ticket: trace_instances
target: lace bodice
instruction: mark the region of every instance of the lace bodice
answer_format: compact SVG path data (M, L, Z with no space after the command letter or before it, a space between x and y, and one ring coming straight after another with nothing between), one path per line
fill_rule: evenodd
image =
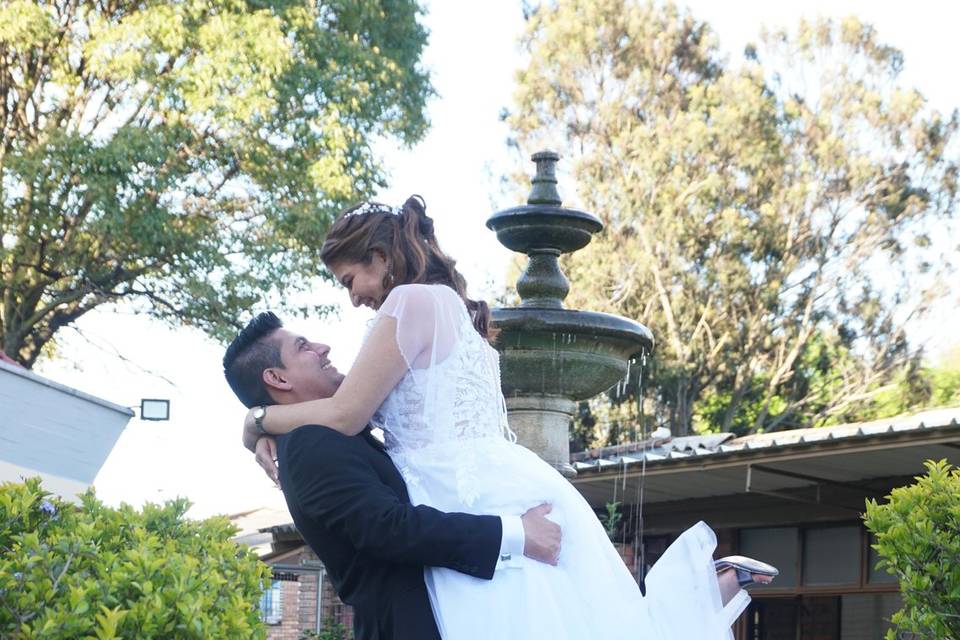
M459 458L457 485L462 498L469 504L472 492L468 475L476 473L476 460L472 459L470 441L477 438L505 438L516 441L507 424L505 405L501 391L498 353L475 330L464 303L457 293L446 285L401 285L393 289L381 307L372 325L385 315L395 318L397 323L396 338L400 351L408 365L408 371L374 415L374 422L384 430L387 449L409 484L417 482L415 455L417 450L436 445L449 445Z

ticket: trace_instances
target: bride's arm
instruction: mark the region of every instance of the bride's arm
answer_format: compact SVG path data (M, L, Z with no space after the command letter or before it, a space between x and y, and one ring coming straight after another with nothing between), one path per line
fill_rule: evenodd
M271 434L283 434L307 424L319 424L336 430L347 435L355 435L362 432L375 412L407 371L407 364L397 345L396 336L397 320L391 316L381 315L362 347L353 366L333 397L294 404L269 406L262 423L265 431ZM244 421L244 446L253 451L261 434L257 432L251 409Z

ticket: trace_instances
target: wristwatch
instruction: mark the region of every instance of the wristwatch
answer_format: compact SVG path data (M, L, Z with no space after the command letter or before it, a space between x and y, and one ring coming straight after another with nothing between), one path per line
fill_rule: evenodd
M257 432L261 435L267 435L267 433L263 426L263 420L266 414L266 405L261 405L254 409L253 416L255 421L255 425Z

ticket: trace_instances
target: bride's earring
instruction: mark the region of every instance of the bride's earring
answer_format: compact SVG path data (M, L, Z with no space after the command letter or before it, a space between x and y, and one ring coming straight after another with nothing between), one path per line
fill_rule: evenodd
M395 282L395 278L391 267L388 266L387 272L382 281L382 286L384 289L388 289L392 288Z

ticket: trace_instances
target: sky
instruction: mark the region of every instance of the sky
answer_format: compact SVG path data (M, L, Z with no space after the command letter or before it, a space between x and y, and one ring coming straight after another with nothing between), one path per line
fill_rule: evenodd
M60 336L58 358L38 364L35 372L122 405L139 405L140 398L170 398L170 422L131 421L96 479L97 494L109 504L155 502L185 495L193 501L192 517L236 513L260 507L282 508L283 499L239 442L244 412L222 378L223 347L193 329L173 328L117 308L93 311ZM507 130L498 117L502 108L511 106L514 72L522 62L517 40L524 26L519 0L431 1L424 22L432 34L423 59L439 95L428 105L432 129L414 149L379 148L391 184L376 199L398 205L411 193L423 194L444 249L456 258L475 295L490 297L501 288L511 255L483 225L495 210L520 203L506 200L498 184L499 174L517 165L517 152L506 148ZM919 0L914 2L821 0L797 2L691 0L679 3L713 27L725 52L737 60L746 43L756 39L762 26L793 26L800 17L857 15L876 26L881 38L905 52L904 83L917 87L941 112L960 106L960 86L953 67L960 58L960 41L954 32L960 21L960 3ZM324 284L314 294L341 307L338 318L290 322L288 327L333 346L332 360L345 372L359 346L370 311L352 309L344 292ZM929 335L942 335L953 301L919 329ZM937 348L949 346L938 337Z

